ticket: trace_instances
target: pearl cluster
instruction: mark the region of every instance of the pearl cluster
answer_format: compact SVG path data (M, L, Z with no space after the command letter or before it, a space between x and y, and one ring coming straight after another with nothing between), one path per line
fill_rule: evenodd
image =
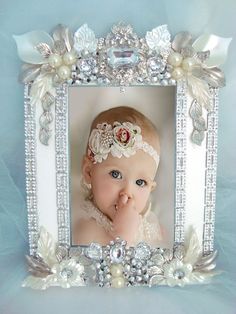
M74 64L75 63L77 58L76 54L77 53L73 50L70 51L63 54L65 55L60 55L56 53L51 54L48 59L48 62L51 67L55 69L57 74L61 80L66 80L70 78L71 74L71 70L70 66Z
M191 73L192 70L196 63L195 59L191 57L188 57L184 58L181 53L175 52L171 52L168 58L168 62L173 68L171 75L173 79L178 80L183 78L186 74Z

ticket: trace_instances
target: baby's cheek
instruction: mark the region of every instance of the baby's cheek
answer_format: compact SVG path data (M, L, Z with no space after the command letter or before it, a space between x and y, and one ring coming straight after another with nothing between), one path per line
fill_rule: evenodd
M109 199L114 192L114 188L111 183L111 182L105 179L103 180L98 181L100 182L95 182L95 183L93 187L93 192L94 196L98 198L103 201L107 199Z
M143 191L139 193L138 194L137 200L138 208L138 212L141 213L145 207L149 198L150 194L149 191Z

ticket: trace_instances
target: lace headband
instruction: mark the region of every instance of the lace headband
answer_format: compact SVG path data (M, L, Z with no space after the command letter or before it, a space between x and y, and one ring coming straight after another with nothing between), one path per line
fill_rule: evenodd
M129 122L122 122L124 123L115 122L111 125L105 122L101 124L97 124L97 128L93 129L90 135L88 145L88 155L91 160L95 163L101 163L102 161L107 159L109 153L115 157L121 158L122 156L129 157L133 155L140 149L149 154L155 161L158 167L159 161L159 156L157 152L151 145L146 142L142 140L141 129L140 127Z

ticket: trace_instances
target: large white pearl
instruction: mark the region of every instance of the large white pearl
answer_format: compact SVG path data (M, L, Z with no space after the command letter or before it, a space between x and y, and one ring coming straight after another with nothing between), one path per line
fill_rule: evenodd
M76 56L74 51L69 51L71 52L66 52L63 57L63 60L66 65L71 65L75 63L76 61Z
M71 73L70 68L66 66L64 66L64 65L60 67L57 72L60 77L60 78L65 80L69 78Z
M51 67L55 68L59 67L62 63L62 59L60 55L56 54L53 54L49 56L48 61Z
M113 278L111 282L111 286L114 288L121 288L125 286L125 279L122 277L116 277L114 278Z
M110 271L113 277L118 277L122 276L123 272L123 268L121 264L112 264L110 268Z
M168 63L171 65L175 67L178 67L181 63L183 59L182 55L179 53L177 52L173 52L169 55L168 59Z
M176 80L178 80L182 78L184 74L184 72L182 68L180 67L176 67L171 74L172 78Z
M195 64L195 60L194 59L189 57L190 58L185 58L182 62L182 68L186 71L188 72L191 71Z

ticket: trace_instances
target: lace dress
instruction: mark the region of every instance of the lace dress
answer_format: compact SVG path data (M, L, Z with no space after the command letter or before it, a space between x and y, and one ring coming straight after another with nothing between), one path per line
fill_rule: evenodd
M151 203L148 209L144 215L140 216L140 222L139 227L136 234L134 245L137 245L138 243L143 241L153 247L159 246L162 239L161 229L156 215L155 213L151 211ZM105 215L95 206L91 200L83 200L80 207L79 212L78 219L84 219L88 220L90 219L94 219L98 225L104 229L108 233L112 234L113 230L113 224L111 220Z

